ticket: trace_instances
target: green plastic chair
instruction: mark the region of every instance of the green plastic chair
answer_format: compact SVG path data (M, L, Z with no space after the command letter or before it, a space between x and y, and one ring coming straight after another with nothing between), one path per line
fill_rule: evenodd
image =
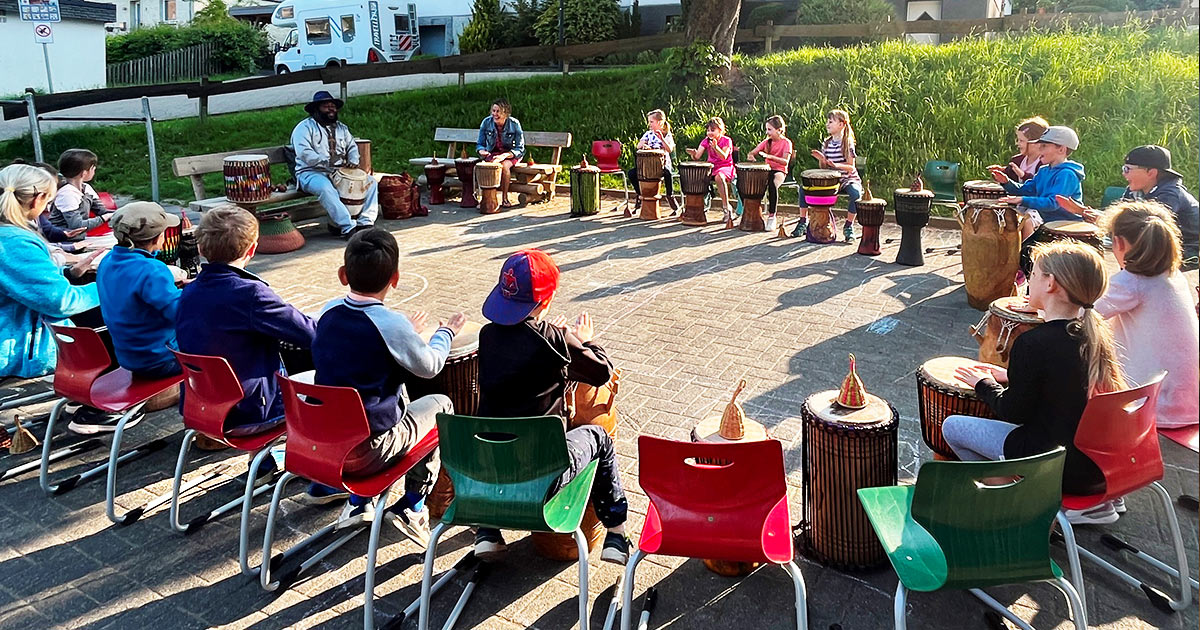
M579 553L579 617L581 630L588 628L588 543L579 527L586 509L598 464L594 460L553 496L549 496L551 487L569 467L563 420L555 416L505 419L439 414L437 418L442 466L452 481L455 494L440 523L432 532L425 558L419 613L419 630L428 630L430 601L436 545L440 536L448 527L457 525L540 532L573 533Z
M953 205L957 208L959 187L958 180L960 163L937 160L930 160L925 165L922 172L922 178L927 189L934 192L933 204L948 205ZM908 182L904 182L906 187Z
M1104 191L1099 209L1104 210L1113 203L1119 200L1124 194L1126 188L1121 186L1108 186Z
M895 629L906 629L906 590L928 592L949 589L965 589L1018 626L1030 630L1030 626L981 589L992 586L1045 580L1054 584L1067 596L1077 630L1086 630L1086 614L1078 594L1051 559L1049 549L1050 531L1061 503L1061 482L1065 451L1061 447L1051 452L1028 458L996 462L928 462L921 467L915 485L858 489L859 498L899 578L894 602ZM1018 477L1017 481L1001 486L983 485L980 480L991 477Z

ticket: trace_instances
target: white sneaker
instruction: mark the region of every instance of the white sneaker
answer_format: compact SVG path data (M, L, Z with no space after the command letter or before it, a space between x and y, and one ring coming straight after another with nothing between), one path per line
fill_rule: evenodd
M1127 510L1124 497L1119 497L1111 502L1113 508L1115 512L1119 514L1123 514L1127 512Z
M1066 510L1065 515L1068 521L1073 525L1097 525L1110 524L1116 522L1120 516L1113 506L1113 502L1105 502L1093 507L1083 510Z
M429 514L428 509L423 507L420 511L415 511L410 508L406 508L400 512L388 512L393 525L409 538L423 547L427 549L430 539Z
M376 511L375 505L373 499L362 505L356 506L347 501L340 514L335 529L339 530L357 526L361 524L369 524L375 519Z
M729 207L725 207L723 211L722 219L722 223L727 224L732 220L732 209Z
M765 222L765 231L770 232L774 232L777 226L776 215L768 215L768 216Z

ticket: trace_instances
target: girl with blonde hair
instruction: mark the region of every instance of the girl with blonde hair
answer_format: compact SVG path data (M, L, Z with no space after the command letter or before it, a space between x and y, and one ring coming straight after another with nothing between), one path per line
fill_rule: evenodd
M674 196L673 177L673 167L671 157L675 150L676 144L671 131L671 126L664 111L660 109L656 109L649 112L646 116L648 129L641 137L636 146L637 150L651 149L664 151L666 155L664 162L663 179L667 194L667 200L672 210L672 216L678 211L678 205ZM635 166L627 172L628 182L635 182L639 180L635 161ZM641 207L641 197L637 194L635 204L635 210Z
M856 167L857 147L854 131L851 125L849 113L841 109L834 109L827 115L826 128L828 135L823 141L820 149L812 150L811 155L817 159L820 168L840 171L841 177L838 193L847 195L848 202L846 218L843 228L845 242L852 242L854 238L853 225L857 211L857 202L863 194L862 182ZM801 218L792 234L795 238L804 236L807 229L807 212L808 206L802 193L799 200Z

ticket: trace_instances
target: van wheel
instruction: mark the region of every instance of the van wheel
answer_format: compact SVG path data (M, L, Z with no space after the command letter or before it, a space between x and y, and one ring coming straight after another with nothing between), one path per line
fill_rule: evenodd
M290 73L290 71L287 66L283 65L279 65L276 69L276 75L282 75Z
M329 61L328 61L325 67L328 68L337 68L341 65L338 60L331 60Z

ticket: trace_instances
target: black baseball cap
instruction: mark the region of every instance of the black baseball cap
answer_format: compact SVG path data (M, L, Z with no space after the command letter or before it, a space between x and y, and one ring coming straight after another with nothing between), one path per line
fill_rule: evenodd
M1183 177L1172 169L1171 153L1168 149L1155 145L1143 145L1133 149L1126 155L1124 163L1133 166L1157 169L1160 173L1167 173L1176 177Z

